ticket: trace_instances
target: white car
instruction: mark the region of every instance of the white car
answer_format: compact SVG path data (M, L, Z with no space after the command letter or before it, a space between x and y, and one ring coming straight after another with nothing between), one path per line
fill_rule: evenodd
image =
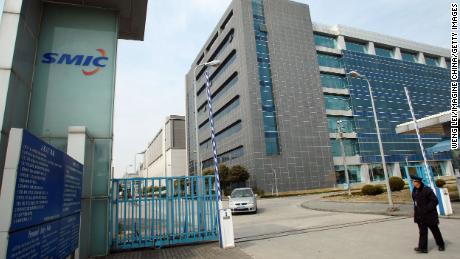
M253 193L252 189L250 188L238 188L233 190L230 196L228 196L229 200L229 208L231 209L232 213L241 212L248 212L257 213L257 201L256 199L257 195Z

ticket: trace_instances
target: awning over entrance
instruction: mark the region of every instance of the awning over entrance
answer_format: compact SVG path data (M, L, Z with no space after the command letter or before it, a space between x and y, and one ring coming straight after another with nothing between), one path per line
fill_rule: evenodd
M445 125L450 123L451 115L451 111L444 112L425 117L417 120L417 123L421 134L439 134L443 135L445 132ZM409 122L403 123L396 126L395 130L397 134L415 134L415 124L411 121Z

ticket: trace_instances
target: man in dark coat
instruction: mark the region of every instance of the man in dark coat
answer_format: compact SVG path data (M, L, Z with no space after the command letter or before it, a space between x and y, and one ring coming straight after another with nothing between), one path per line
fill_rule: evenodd
M419 242L418 246L414 250L419 253L427 253L428 233L428 228L430 229L434 237L440 251L445 251L445 244L438 226L439 222L437 210L438 200L432 189L424 185L421 178L417 176L411 176L413 182L414 188L412 192L412 196L414 204L414 222L418 224L419 230Z

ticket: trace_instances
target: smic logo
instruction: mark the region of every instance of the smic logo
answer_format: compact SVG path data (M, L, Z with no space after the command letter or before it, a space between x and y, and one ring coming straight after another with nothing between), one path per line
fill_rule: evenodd
M104 49L98 48L97 51L99 52L100 56L97 57L88 55L73 55L66 53L58 54L60 53L54 53L50 52L43 54L42 59L42 63L49 64L61 64L88 67L92 66L96 68L92 69L81 69L82 73L86 76L90 76L95 74L107 65L108 58Z

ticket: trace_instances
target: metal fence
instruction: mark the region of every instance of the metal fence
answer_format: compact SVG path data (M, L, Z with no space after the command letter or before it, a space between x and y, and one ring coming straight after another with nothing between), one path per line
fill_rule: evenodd
M218 207L217 198L214 188L214 176L191 176L185 177L132 178L128 179L113 179L111 189L111 206L109 228L111 250L129 249L147 247L159 247L177 244L218 240Z

